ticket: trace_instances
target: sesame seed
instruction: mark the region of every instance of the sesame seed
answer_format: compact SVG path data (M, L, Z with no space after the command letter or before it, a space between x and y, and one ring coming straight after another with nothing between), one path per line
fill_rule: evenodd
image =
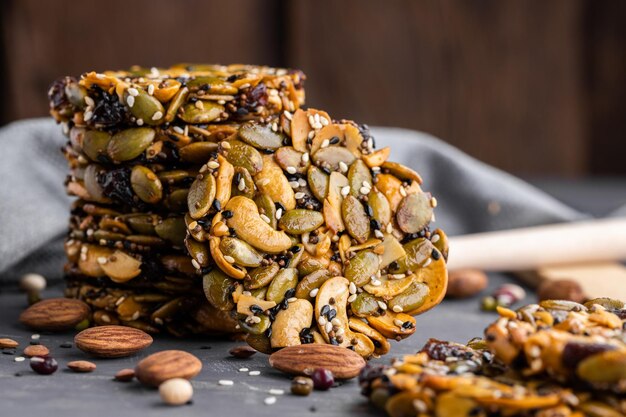
M341 193L343 197L347 196L349 194L351 189L350 186L345 186L341 189Z
M310 291L309 295L311 298L315 298L318 292L319 292L319 288L314 288L314 289Z
M195 107L200 110L204 110L204 103L200 100L199 100L195 102Z
M221 143L220 141L220 146L224 149L231 149L231 145L230 143L226 141L222 141Z
M379 173L381 169L380 167L376 166L377 167L373 167L372 166L371 171L375 173Z
M105 257L98 257L97 260L98 264L103 265L107 263L107 258Z
M335 335L338 336L340 336L344 334L345 332L344 328L341 327L339 328L335 331Z
M434 243L438 242L440 239L440 235L438 234L433 234L431 237L431 242Z
M406 189L402 186L400 188L400 194L404 197L408 196L407 195Z
M324 126L330 125L328 124L330 123L328 119L322 116L321 118L320 116L320 123Z
M327 322L325 325L324 329L326 333L329 333L331 330L332 332L333 326L331 322Z
M241 372L248 372L249 370L248 368L244 367L243 368L239 368L238 371Z
M283 212L282 208L278 208L280 209L277 209L275 216L278 221L282 216L283 214Z
M234 382L231 380L219 380L218 383L218 385L225 386L230 386L234 385Z
M298 300L299 299L295 297L291 297L287 299L288 304L289 303L292 303Z
M261 318L257 316L251 316L250 319L251 322L255 324L257 324L261 322Z
M424 268L428 266L432 263L432 258L429 257L424 263L422 267L424 267Z
M214 169L219 168L220 164L216 161L209 161L207 164L208 167L212 169Z
M139 91L136 88L132 87L130 88L128 88L127 91L131 96L135 97L139 95Z
M290 181L289 184L292 187L290 188L296 189L300 186L299 185L298 181Z
M158 111L154 113L152 117L152 120L159 120L163 117L163 113L160 111Z
M318 320L318 324L321 326L325 326L327 323L327 321L324 316L320 316Z
M288 111L285 110L283 113L288 120L292 120L293 115Z
M387 227L386 228L387 233L392 233L393 231L393 227L391 223L388 223Z
M224 261L225 259L228 263L232 263L231 264L235 262L234 258L233 257L228 255L224 255Z
M269 178L265 178L260 180L259 179L258 184L261 186L265 186L269 184L270 183L270 179Z
M256 376L260 375L261 372L259 371L251 371L247 374L250 376Z
M390 274L387 276L393 279L402 279L406 277L406 275L404 274Z
M85 121L87 121L91 119L93 115L93 112L89 110L88 110L84 112L83 117Z
M252 295L250 291L242 291L242 295L244 295L248 296Z
M372 285L376 287L381 286L382 284L381 280L375 279L371 282L371 286Z
M40 335L38 334L32 334L31 337L32 340L38 340L40 339Z
M342 325L341 320L337 319L339 318L336 318L336 317L332 319L331 322L334 326L338 326L338 327Z
M306 180L305 180L301 178L297 180L299 181L298 182L300 187L304 187L308 185L307 184Z
M304 153L301 157L302 162L306 163L307 162L308 162L310 157L309 154L310 153Z
M269 217L264 214L260 214L261 219L267 223L271 223L271 221Z
M84 100L88 107L94 107L95 105L95 101L90 97L85 95Z
M197 270L201 269L201 267L199 263L198 264L197 260L193 259L191 261L193 267Z
M135 100L134 96L130 95L129 95L126 100L128 106L132 108L135 102Z
M432 197L430 201L430 204L432 208L436 208L438 204L438 202L436 198L434 197Z
M349 286L349 290L350 294L355 294L357 291L356 284L355 286L354 282L350 282Z
M108 315L104 314L101 316L101 320L106 323L110 323L111 322L111 318ZM156 319L155 320L156 322Z
M184 132L184 131L181 127L177 126L174 126L173 128L174 132L181 134L185 133Z
M315 113L314 115L314 119L315 123L319 123L320 121L320 117L319 113Z
M312 130L308 133L308 136L307 134L308 139L313 139L315 135L315 132L316 131Z
M269 392L269 394L276 395L282 395L284 394L284 390L280 389L270 389Z
M240 191L244 191L246 187L245 181L242 177L239 181L238 186L238 190Z
M271 127L272 131L277 132L278 130L278 126L276 122L274 122Z
M238 88L242 89L246 89L250 87L252 85L249 83L245 83L239 86L241 87Z
M154 84L151 84L149 85L147 90L149 95L153 95L154 94L155 88Z
M25 357L19 356L17 357L15 357L14 360L16 362L21 362L25 361Z
M367 187L364 186L360 188L359 192L364 195L366 195L370 193L371 189Z
M394 312L399 313L403 311L403 308L401 306L397 305L395 305L392 309ZM402 323L399 319L398 321L400 321ZM398 325L397 323L396 325ZM400 325L401 327L401 324Z
M347 302L351 303L355 301L357 297L357 294L353 294L348 297Z
M387 304L382 301L377 301L378 305L382 310L386 310L387 308Z
M328 139L324 139L320 147L323 148L325 148L329 146L330 142Z
M144 123L143 119L142 118L138 118L136 121L136 123L138 126L142 126Z
M308 121L309 125L313 128L316 123L315 118L314 119L313 115L309 115L308 117Z
M374 232L376 238L382 239L384 238L384 234L379 230L377 228Z
M290 174L296 174L297 171L295 167L291 166L288 166L286 169L286 171Z
M340 161L339 164L339 168L342 173L344 173L348 171L348 167L346 163L342 161Z
M264 403L267 405L272 405L276 403L277 399L275 396L269 396L264 399Z

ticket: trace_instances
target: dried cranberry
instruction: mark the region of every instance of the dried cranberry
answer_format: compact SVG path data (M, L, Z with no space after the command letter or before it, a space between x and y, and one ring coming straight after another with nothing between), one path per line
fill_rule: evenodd
M38 374L47 375L54 373L58 369L58 365L57 361L53 358L48 356L44 357L39 356L35 356L31 358L30 363L31 368Z
M315 389L320 390L327 390L334 385L334 377L331 371L323 368L316 368L311 377L313 381Z
M99 128L112 128L126 122L129 118L129 116L125 106L120 102L118 97L103 90L96 86L94 86L90 95L94 100L96 104L93 110L93 114L88 123Z

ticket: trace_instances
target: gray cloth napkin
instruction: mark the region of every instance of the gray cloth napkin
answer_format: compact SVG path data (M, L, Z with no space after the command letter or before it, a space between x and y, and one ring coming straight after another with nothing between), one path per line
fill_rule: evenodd
M71 199L66 196L63 185L68 168L59 148L66 142L59 126L49 119L33 119L13 123L0 130L0 284L15 281L25 272L39 272L51 279L61 279L64 259L62 241L66 232ZM392 150L390 159L404 164L418 171L424 179L424 189L432 192L438 201L435 226L440 227L451 235L577 220L585 216L519 179L484 164L431 136L414 131L392 128L372 128L377 147L390 146Z

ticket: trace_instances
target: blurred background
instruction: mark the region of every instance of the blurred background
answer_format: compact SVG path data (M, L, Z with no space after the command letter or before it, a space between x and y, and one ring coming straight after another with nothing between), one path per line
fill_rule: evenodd
M78 75L85 71L126 68L133 64L163 66L176 62L247 63L302 68L307 75L307 105L326 109L335 118L350 118L372 125L396 126L427 131L488 163L518 175L569 178L626 174L626 114L626 2L615 0L537 0L515 1L487 0L474 1L438 0L221 0L132 0L2 0L0 8L2 53L0 64L0 83L5 98L0 103L0 124L47 114L46 89L54 79L65 74Z

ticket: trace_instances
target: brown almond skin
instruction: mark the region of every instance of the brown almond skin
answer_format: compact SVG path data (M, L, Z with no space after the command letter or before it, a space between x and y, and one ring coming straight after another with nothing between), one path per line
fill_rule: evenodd
M84 330L75 336L75 344L81 350L96 357L111 358L126 357L134 354L146 348L152 344L153 338L148 334L141 330L129 327L113 325L94 327Z
M574 281L565 279L563 280L547 281L542 283L537 290L537 294L539 301L548 300L567 300L579 303L584 303L587 299L580 284Z
M135 371L132 369L127 368L119 371L118 371L114 377L115 380L122 382L129 382L134 379L135 375Z
M297 375L310 376L316 368L323 368L331 371L336 379L349 379L358 376L359 372L366 364L365 360L357 353L349 349L331 345L314 343L295 346L286 347L270 355L269 362L272 367L288 374Z
M251 347L246 345L241 345L243 346L237 346L230 349L229 352L233 357L243 359L248 358L257 353L257 350Z
M446 295L449 298L468 298L476 295L486 288L488 284L488 277L483 271L470 269L462 269L460 270L450 271L448 277L448 285Z
M15 348L19 346L19 343L16 341L12 339L6 338L0 338L0 349L11 348Z
M83 373L90 372L94 371L96 368L96 364L93 363L88 361L78 360L80 361L72 361L67 364L68 368L75 372Z
M200 360L190 353L178 350L165 350L148 356L138 363L135 369L135 374L138 380L146 385L156 387L166 380L174 378L192 379L202 370L202 364Z
M55 298L41 301L34 304L22 312L19 318L21 323L32 329L40 331L64 331L74 329L76 325L89 317L90 309L88 305L82 301L74 299L62 298Z
M46 346L42 345L30 345L25 348L23 352L24 356L28 357L41 356L43 357L49 355L49 350Z

